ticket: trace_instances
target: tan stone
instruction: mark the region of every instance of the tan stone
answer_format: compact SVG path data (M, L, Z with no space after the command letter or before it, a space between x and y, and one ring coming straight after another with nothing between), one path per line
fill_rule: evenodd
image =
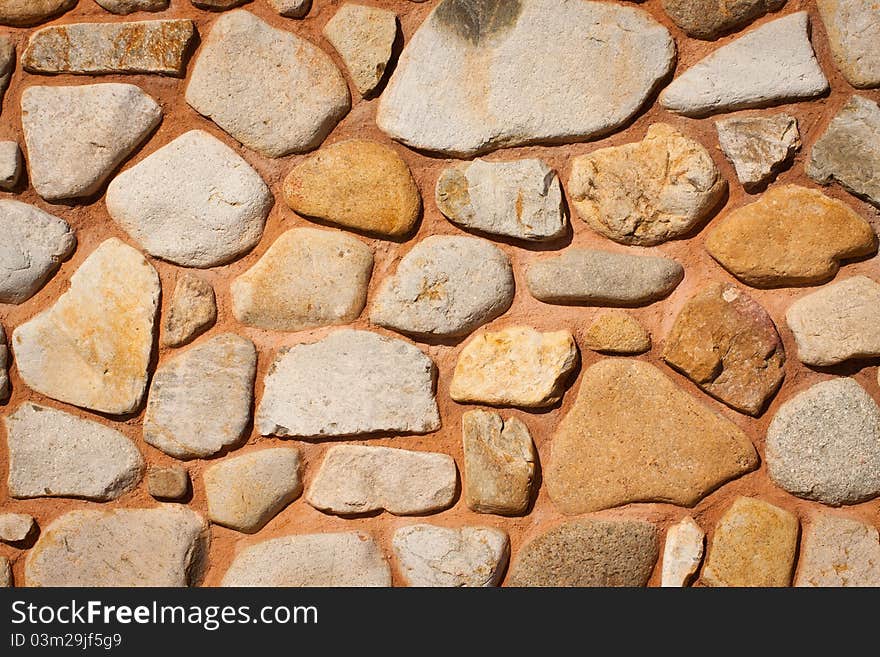
M585 332L583 338L584 346L595 351L613 354L636 354L644 352L651 348L651 336L637 320L625 312L612 311L600 314L590 325Z
M162 500L179 500L185 497L190 490L190 481L188 472L184 467L177 465L165 467L154 466L149 469L146 479L149 493L154 498Z
M359 4L345 3L324 27L323 34L342 58L361 96L368 96L380 83L384 77L387 66L392 56L394 43L397 35L397 18L394 12L374 7L369 7Z
M662 0L663 8L673 21L689 35L701 39L714 39L725 33L744 25L769 12L781 8L786 0Z
M701 564L704 552L704 546L705 532L691 517L687 517L668 529L663 556L661 587L681 587L686 586Z
M11 566L9 559L6 557L0 557L0 588L8 588L13 586L13 578Z
M165 322L163 342L166 346L178 347L188 343L213 325L217 317L217 311L215 294L211 285L199 277L185 272L177 281Z
M805 530L795 583L796 587L880 587L880 537L876 528L857 519L831 513L819 512L813 514Z
M0 541L8 543L13 543L25 540L36 528L36 523L34 518L28 514L8 513L0 514Z
M69 10L76 4L77 0L0 0L0 24L20 27L33 25L44 21Z

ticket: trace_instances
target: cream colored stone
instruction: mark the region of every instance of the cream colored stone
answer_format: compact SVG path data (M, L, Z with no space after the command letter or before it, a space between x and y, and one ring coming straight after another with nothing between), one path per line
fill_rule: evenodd
M10 562L8 558L0 556L0 588L8 588L13 586L13 576Z
M1 0L0 5L0 24L21 27L33 25L47 20L68 11L76 5L77 0Z
M378 8L345 2L337 11L323 29L323 34L342 58L361 96L367 96L376 89L384 77L389 62L392 56L393 48L397 33L397 18L394 12Z
M188 343L213 325L217 317L216 297L212 286L204 280L190 273L183 273L178 279L174 289L170 306L165 319L163 342L166 346L178 347Z
M687 586L693 576L699 568L703 558L705 533L692 518L687 517L668 529L662 562L661 587L682 587Z
M636 354L644 352L651 348L651 337L645 328L634 317L624 312L613 311L600 314L589 326L585 332L583 338L584 346L595 351L612 354Z
M880 86L880 52L877 47L880 36L880 5L874 0L817 0L818 9L827 34L832 55L837 66L849 83L858 88L867 88Z
M757 191L758 187L772 178L792 157L801 146L797 118L784 114L769 116L758 116L736 117L716 121L716 127L721 147L727 157L734 164L739 180L748 191Z
M0 514L0 541L11 543L19 542L24 540L36 529L36 522L34 518L28 514L8 513Z
M805 528L795 585L799 587L880 587L880 539L877 528L849 517L823 512L814 512L810 517L810 522Z

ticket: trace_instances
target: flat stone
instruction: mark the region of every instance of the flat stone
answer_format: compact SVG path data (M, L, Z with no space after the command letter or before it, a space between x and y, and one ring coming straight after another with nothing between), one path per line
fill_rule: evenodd
M712 411L676 385L652 364L635 360L605 359L583 371L578 398L559 426L552 440L549 466L544 469L544 476L550 496L559 511L571 515L600 510L634 502L662 502L691 507L724 483L758 467L758 456L747 436L733 423Z
M647 584L658 556L658 532L653 524L639 520L582 519L563 523L531 540L520 549L513 563L507 585L513 587L639 587Z
M269 157L277 157L316 148L350 109L349 89L342 75L328 55L307 41L289 32L273 28L253 14L240 10L223 15L216 20L203 44L190 78L185 97L187 102L198 112L211 119L241 143Z
M398 30L396 14L392 11L345 2L323 28L323 34L341 57L355 85L362 96L369 96L382 81L393 53L393 49Z
M293 169L284 182L283 192L286 204L297 213L345 228L383 237L401 237L411 232L420 214L422 197L407 165L394 149L380 143L361 139L350 139L327 146L302 161Z
M160 365L152 379L143 428L144 440L167 454L179 458L196 458L210 456L240 441L250 421L257 360L256 348L250 340L230 333L225 333L199 343Z
M462 163L443 170L437 182L435 196L438 209L453 223L461 227L488 234L532 241L548 241L564 236L567 226L561 186L557 174L540 160L530 159L501 162L489 162L479 159L472 162Z
M35 391L53 399L100 412L122 415L138 409L146 389L161 284L156 270L139 252L115 238L110 238L99 245L71 277L69 289L52 305L16 329L13 334L12 345L20 375L25 384Z
M499 148L534 143L582 141L614 131L635 115L675 63L675 44L668 30L641 9L602 2L559 2L555 0L443 0L410 39L379 102L376 125L393 138L414 148L464 157Z
M14 41L6 35L0 35L0 100L1 102L8 86L15 68L16 60L16 47Z
M136 86L128 84L106 83L74 86L31 86L25 89L21 98L22 124L27 151L31 181L38 195L49 201L85 198L97 193L114 171L152 132L162 119L162 109L156 101Z
M253 248L261 238L267 217L273 204L272 193L257 172L231 148L204 131L194 130L182 135L116 177L108 187L106 201L109 215L150 254L182 266L208 268L228 263Z
M677 262L668 258L618 253L592 249L575 249L566 249L562 254L538 259L528 266L526 273L526 282L531 295L546 303L629 307L647 305L668 296L684 278L684 268Z
M828 39L833 59L843 75L852 86L859 88L867 88L880 86L880 57L876 45L880 37L880 6L872 0L818 0L817 5Z
M20 304L34 295L58 269L61 263L74 251L77 241L74 231L67 222L34 206L4 198L0 203L0 231L4 236L0 248L0 303Z
M574 159L568 188L574 207L583 220L597 233L622 244L650 246L686 236L702 225L724 196L728 187L707 150L699 143L685 136L670 125L659 123L651 125L643 141L600 149Z
M698 292L688 300L678 315L666 340L663 355L665 362L689 378L707 393L738 411L755 416L759 415L780 386L784 377L785 351L782 341L771 318L758 302L733 285L713 283Z
M11 565L8 558L4 557L0 557L0 588L7 588L13 586L13 577Z
M718 49L676 78L660 95L660 104L670 111L694 117L811 98L821 95L829 89L829 84L816 59L809 37L809 19L806 11L800 11L766 23Z
M767 288L821 283L829 281L837 274L842 260L868 255L876 251L877 239L871 225L848 206L815 190L792 184L768 190L755 202L735 210L714 225L706 240L706 247L712 257L741 281L754 287Z
M352 515L384 510L395 515L418 515L440 511L452 505L456 492L457 474L454 460L446 454L354 445L337 445L328 449L320 468L306 495L306 501L318 510L339 515Z
M426 238L413 247L400 261L396 272L384 280L378 291L370 312L370 321L374 324L414 336L451 337L466 335L503 314L511 307L515 292L515 282L511 262L507 255L492 243L476 237L435 235Z
M151 496L160 500L181 500L189 494L191 487L188 471L181 466L174 465L170 466L154 466L149 469L146 478L148 490Z
M250 0L190 0L195 7L215 11L221 11L237 7L249 1Z
M8 486L10 496L18 498L49 497L75 497L103 501L115 499L132 489L140 482L144 469L144 460L134 443L123 434L104 425L44 406L26 402L3 419L9 448L9 467Z
M360 240L338 231L297 228L284 232L251 268L232 281L231 288L233 309L236 319L244 324L261 328L285 331L298 331L310 328L347 323L356 320L365 306L374 259L371 249Z
M302 463L299 450L295 448L281 447L264 449L225 459L208 467L203 475L208 507L208 517L213 522L246 533L254 533L260 530L285 507L302 493Z
M472 339L460 353L454 372L449 393L455 401L504 406L515 406L527 408L541 408L551 406L560 400L569 383L569 376L578 364L578 351L573 336L566 330L542 333L526 326L513 326L496 332L485 332Z
M0 4L0 24L18 27L30 26L53 18L73 8L78 0L3 0Z
M661 587L682 587L687 586L693 576L699 568L703 558L705 533L692 518L687 517L678 523L670 527L667 533L662 562Z
M791 305L786 315L786 320L795 337L799 359L807 365L824 366L834 365L853 358L867 358L880 356L880 284L863 276L856 276L827 286L803 297Z
M730 118L716 121L716 127L721 147L726 156L734 165L738 178L747 191L753 191L774 177L802 146L796 117L785 114L764 117L756 116Z
M17 142L13 141L4 141L0 143L0 190L9 191L13 191L20 181L23 167L23 160L21 150Z
M785 0L662 0L663 9L676 25L685 31L689 36L710 40L741 27L769 12L778 10L785 4Z
M880 537L876 528L852 518L829 513L814 513L805 529L795 586L801 587L880 587Z
M318 342L298 345L279 351L266 376L264 393L256 414L256 425L261 434L307 438L345 437L381 432L424 434L440 429L440 418L434 394L436 369L431 359L416 347L402 340L366 331L343 329L334 332Z
M504 421L499 413L477 410L465 413L462 417L462 434L464 465L464 496L468 508L476 512L512 516L525 514L528 510L537 476L538 455L527 426L515 417L510 417Z
M715 528L706 563L701 576L701 582L710 586L745 587L784 587L790 585L796 556L799 527L797 516L757 498L738 497L720 519Z
M180 505L162 505L156 508L143 509L83 510L69 512L57 518L46 528L32 550L28 552L25 564L25 585L56 587L169 587L194 586L199 582L207 560L209 537L208 525L200 515Z
M162 11L168 8L170 0L95 0L96 3L109 12L116 14L125 15L139 11L144 11L155 12Z
M510 542L506 533L499 529L484 527L447 528L424 524L398 528L392 537L392 545L406 583L412 587L490 587L499 585L510 554Z
M211 327L217 319L217 310L214 290L208 282L186 271L179 277L175 286L170 305L165 319L163 345L177 347L186 344Z
M613 311L600 314L589 326L584 333L583 340L584 346L595 351L612 354L638 354L647 351L651 348L651 339L650 335L637 319L624 312Z
M6 336L4 328L0 324L0 403L4 403L9 397L11 393L11 386L8 374L8 369L10 362L9 353L6 341Z
M0 541L8 543L13 543L24 541L37 527L35 519L31 516L26 514L10 513L0 514Z
M312 0L268 0L268 4L282 16L292 18L304 18L308 13L312 4Z

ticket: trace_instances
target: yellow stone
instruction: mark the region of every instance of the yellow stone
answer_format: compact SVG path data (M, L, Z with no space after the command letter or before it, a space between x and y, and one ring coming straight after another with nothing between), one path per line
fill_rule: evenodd
M614 354L636 354L644 352L651 348L651 339L649 334L637 320L627 313L618 311L611 311L599 315L587 329L584 335L584 346L595 351Z

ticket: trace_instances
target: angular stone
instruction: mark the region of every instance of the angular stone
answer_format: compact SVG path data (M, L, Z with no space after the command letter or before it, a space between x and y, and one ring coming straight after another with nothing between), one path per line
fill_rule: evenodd
M0 403L5 403L9 397L11 392L11 387L8 374L9 360L10 362L8 347L7 347L5 330L0 324Z
M66 221L45 212L34 206L12 200L0 200L0 232L5 237L0 244L0 303L20 304L35 294L56 271L64 260L74 251L77 241L73 230Z
M595 351L612 354L636 354L648 351L651 347L651 336L640 323L632 316L624 312L611 312L601 313L588 327L583 337L584 346Z
M0 143L0 190L9 191L13 191L19 183L21 177L23 160L20 148L17 142L13 141L4 141Z
M146 388L161 284L156 270L139 252L115 238L110 238L99 245L71 277L69 289L51 306L17 328L13 334L12 345L20 374L25 384L39 393L60 401L105 413L116 414L130 413L139 407Z
M28 552L25 568L25 586L71 587L164 587L195 586L199 581L206 563L210 536L208 526L200 515L180 505L163 505L149 509L80 510L67 513L54 520L43 532L33 549Z
M216 20L201 49L186 91L186 101L198 112L211 119L241 143L269 157L277 157L316 148L350 109L350 98L347 85L342 75L328 55L307 41L287 31L275 29L253 14L240 10L225 14Z
M323 34L341 57L355 85L362 96L367 96L373 92L383 79L392 54L397 32L397 15L392 11L350 3L345 3L334 15L323 29Z
M150 254L182 266L207 268L225 264L250 250L260 240L273 200L271 192L257 172L231 148L203 130L193 130L182 135L116 177L108 187L106 201L109 215Z
M213 522L246 533L255 533L262 528L285 507L302 493L302 464L299 449L282 447L264 449L225 459L208 467L203 474L208 507L208 517Z
M829 513L814 513L805 531L795 584L798 587L880 587L880 539L877 528L854 519Z
M815 190L793 185L787 185L768 190L755 202L735 210L714 225L706 240L706 247L712 257L741 281L754 287L764 288L822 283L832 279L838 272L841 260L868 255L876 251L877 239L871 225L848 206Z
M796 118L786 114L762 117L758 116L737 117L716 121L716 127L721 147L727 157L734 165L738 178L746 190L752 191L775 176L801 146L801 141Z
M591 249L568 249L559 255L543 258L531 263L526 272L526 282L531 295L546 303L597 305L602 306L638 306L650 304L669 295L684 278L684 268L677 262L668 258L617 253Z
M676 78L660 95L660 104L670 111L693 117L812 98L827 92L829 84L816 59L809 37L809 19L806 11L800 11L766 23L718 49Z
M661 587L686 587L698 569L703 559L705 533L692 518L687 517L667 530L666 541L663 556Z
M188 472L182 466L175 465L166 467L154 466L149 469L146 479L148 490L151 496L160 500L181 500L189 494L191 487Z
M104 425L77 417L61 411L26 402L4 419L9 449L9 469L8 486L10 496L18 498L49 497L78 497L92 500L105 501L117 498L135 487L141 480L144 469L144 461L135 444L123 434Z
M706 565L702 571L701 582L710 586L747 587L783 587L790 586L796 554L799 529L797 516L757 498L738 497L717 523L709 550Z
M550 462L544 473L548 491L556 507L564 513L572 515L605 509L633 502L664 502L690 507L724 483L758 467L758 456L747 436L733 423L710 410L676 385L657 368L645 362L621 359L605 359L583 371L579 393L574 405L562 421L552 441Z
M18 27L30 26L53 18L69 10L76 5L77 0L1 0L0 5L0 24Z
M155 12L162 11L168 8L170 0L95 0L96 3L108 11L115 14L125 15L139 11L144 11Z
M11 565L8 558L4 557L0 557L0 588L7 588L13 586L13 577Z
M216 298L212 285L191 273L183 273L177 281L165 322L163 342L166 346L179 347L189 342L215 324L217 316Z
M225 333L199 343L162 364L153 376L143 427L144 440L167 454L179 458L196 458L210 456L240 441L250 421L257 360L256 348L250 340L230 333Z
M462 432L464 467L464 495L467 507L476 512L511 516L524 514L528 509L536 479L538 455L527 427L515 417L509 417L505 422L498 413L477 410L465 413L462 418Z
M560 524L525 544L518 553L513 563L507 585L513 587L634 587L646 585L658 556L658 535L655 525L639 520L582 519Z
M728 186L708 152L700 143L690 139L669 125L659 123L651 125L642 141L598 150L573 159L569 190L575 209L594 231L610 239L623 244L650 246L687 235L703 223L725 194Z
M370 312L370 321L374 324L414 336L451 337L466 335L506 312L513 302L515 287L512 265L507 255L492 243L475 237L433 235L422 240L401 259L396 272L385 279L379 289Z
M37 527L35 520L32 516L26 514L10 513L0 514L0 541L8 543L13 543L24 541Z
M785 0L662 0L663 9L675 23L691 37L710 40L736 29L770 12L778 10L785 4Z
M16 59L16 49L14 41L5 35L0 35L0 101L1 101L9 84L15 67Z
M540 160L531 159L502 162L490 162L479 160L463 163L443 170L437 182L435 196L438 209L456 225L484 233L531 241L548 241L560 237L565 233L567 224L561 187L556 173Z
M416 347L402 340L364 331L345 329L336 331L318 342L293 346L278 353L266 376L264 393L256 414L256 425L261 434L307 438L343 437L382 432L423 434L440 428L440 418L434 394L436 369L431 359Z
M827 34L832 55L837 66L850 84L858 88L867 88L880 86L880 54L876 46L880 38L880 6L873 0L818 0L817 5Z
M614 131L634 116L674 65L676 48L669 32L641 9L603 2L561 2L549 0L444 0L434 9L408 43L378 105L377 124L386 134L414 148L457 156L469 156L502 147L541 142L582 141Z
M312 0L268 0L268 4L282 16L292 18L304 18L308 13L312 4Z
M351 322L360 315L365 305L373 264L373 256L369 247L358 239L338 231L297 228L283 233L251 268L231 283L233 309L236 319L244 324L273 330L292 331Z
M286 203L297 213L346 228L384 237L400 237L409 234L419 217L422 197L406 163L392 148L380 143L366 140L350 139L327 146L298 164L285 179L283 190Z
M566 330L542 333L526 326L513 326L496 332L486 332L473 338L460 353L454 372L449 393L455 401L504 406L515 406L527 408L541 408L551 406L560 400L569 382L569 375L578 364L578 351L573 336Z

